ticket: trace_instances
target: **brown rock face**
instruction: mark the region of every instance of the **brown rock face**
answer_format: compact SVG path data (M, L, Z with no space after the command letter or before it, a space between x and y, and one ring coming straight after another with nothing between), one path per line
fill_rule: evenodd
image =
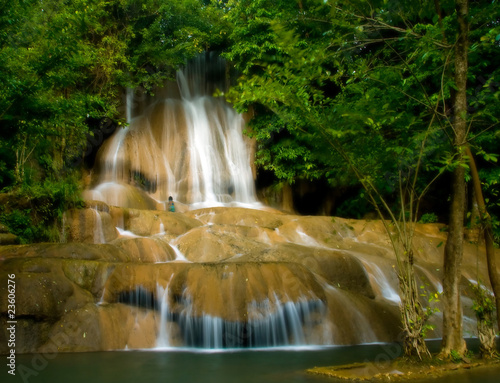
M154 263L159 262L168 262L176 259L176 254L172 247L165 241L159 238L149 238L121 238L114 241L113 244L122 249L130 255L132 259L142 262Z
M14 245L19 243L19 239L16 235L9 233L0 233L0 245Z
M179 213L118 208L99 203L66 213L71 243L1 246L0 251L0 295L6 298L8 280L14 274L16 283L17 352L90 351L171 346L214 347L240 347L309 344L351 344L397 340L399 335L399 301L393 254L381 223L377 221L358 221L324 217L299 217L269 210L263 211L238 208L215 208ZM429 295L440 291L443 235L437 225L418 226L415 244L418 282ZM485 279L486 267L480 261L477 267L476 247L466 247L463 285L468 285L468 279ZM96 244L96 214L100 215L105 243ZM1 326L6 326L7 299L0 301ZM6 334L0 331L0 352L6 353ZM472 316L470 299L464 297L465 316ZM472 318L466 318L466 332L476 327ZM438 327L431 337L441 335ZM439 325L440 320L437 315L432 321Z
M67 227L67 240L73 242L98 243L105 243L117 238L118 234L116 229L112 224L111 216L108 211L101 211L95 208L88 208L84 209L72 209L65 213L65 224Z
M187 232L192 229L201 225L201 223L197 220L180 213L161 211L131 209L127 209L122 213L123 219L123 228L130 231L139 236L150 236L156 234L162 233L162 227L165 234L174 238ZM120 212L120 209L116 209L113 213L119 216Z

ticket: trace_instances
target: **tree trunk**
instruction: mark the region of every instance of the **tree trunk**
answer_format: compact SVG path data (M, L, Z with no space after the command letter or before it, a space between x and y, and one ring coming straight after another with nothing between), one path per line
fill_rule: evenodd
M474 186L471 192L470 200L471 204L470 213L470 218L469 220L470 228L468 237L469 241L476 243L479 245L481 241L481 234L482 234L481 230L480 215L479 206L477 202L478 198L476 195L475 186L476 185L472 185ZM468 153L467 151L467 155L471 158Z
M449 231L444 253L443 298L443 329L442 354L447 357L453 349L462 353L466 350L462 335L462 314L460 298L461 298L459 282L461 278L461 265L463 253L464 215L464 209L466 200L465 195L465 170L462 166L458 166L454 171L452 189L453 187L452 201L449 226Z
M499 333L500 331L500 279L497 268L492 228L491 223L491 218L487 212L478 172L473 155L468 146L466 149L466 153L469 158L469 161L473 185L480 215L482 229L484 234L488 272L491 285L494 293L497 312L497 323Z
M462 314L460 296L461 265L463 254L464 224L466 200L465 181L464 154L464 148L466 137L466 115L467 111L466 94L466 87L468 64L467 54L468 50L468 23L467 19L468 9L468 0L455 0L459 32L458 38L455 48L455 83L457 87L456 96L453 103L453 115L454 145L456 149L458 164L453 173L451 209L449 227L449 232L445 248L444 260L443 291L443 337L441 354L447 358L453 349L462 355L466 350L462 332Z

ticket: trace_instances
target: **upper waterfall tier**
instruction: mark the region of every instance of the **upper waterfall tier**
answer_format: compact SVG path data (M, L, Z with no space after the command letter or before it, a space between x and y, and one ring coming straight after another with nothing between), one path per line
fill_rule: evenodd
M257 204L250 158L251 148L249 140L243 136L244 119L224 100L212 96L215 89L225 90L225 64L223 60L202 54L177 73L177 81L174 89L165 89L163 93L170 95L156 98L145 103L130 90L127 97L127 112L128 126L118 130L103 145L97 155L97 177L92 189L86 192L86 199L100 200L115 206L142 208L158 208L158 201L162 204L171 196L178 202L194 207Z

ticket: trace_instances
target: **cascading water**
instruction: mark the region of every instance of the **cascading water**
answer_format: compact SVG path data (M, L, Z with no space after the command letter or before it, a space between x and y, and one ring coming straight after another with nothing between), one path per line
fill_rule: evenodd
M229 321L219 317L207 314L198 315L193 310L192 298L186 289L179 304L186 308L179 313L172 312L169 300L169 289L158 286L158 295L162 297L158 309L160 317L157 342L156 346L160 348L171 346L168 329L174 322L179 328L180 337L184 346L211 349L253 347L301 346L308 344L319 344L318 340L321 336L315 337L315 327L320 321L317 317L323 317L327 310L325 304L320 300L309 300L305 297L295 302L290 301L280 302L277 296L274 296L273 301L251 302L247 305L247 319L243 321Z
M397 304L401 303L401 299L399 295L397 290L397 286L392 286L389 281L387 277L381 269L375 262L371 262L365 259L359 259L363 264L372 283L372 286L377 287L379 294L384 298Z
M131 89L127 93L127 127L118 129L99 151L97 159L100 174L93 188L86 193L86 198L98 200L117 206L155 209L164 204L170 195L180 203L187 204L192 208L235 205L252 206L258 205L255 195L253 175L251 170L249 141L243 137L244 120L233 108L220 97L213 97L214 90L226 90L225 63L223 59L206 54L198 57L177 73L177 91L170 89L164 91L168 96L158 96L143 105L138 105Z
M132 90L127 90L127 126L117 130L97 153L94 185L84 197L89 200L101 200L112 206L101 206L104 212L92 211L94 243L110 242L119 248L117 260L107 275L98 304L106 320L105 325L128 318L126 330L118 332L112 346L120 349L187 347L216 348L269 347L369 343L397 339L400 298L393 262L385 243L376 241L366 251L365 244L354 235L355 229L345 222L329 218L288 216L280 212L219 207L223 206L262 207L256 200L250 161L249 143L242 134L244 120L221 98L211 96L218 90L227 90L224 60L203 54L177 73L177 82L157 91L156 97L140 97ZM423 269L420 273L430 284L429 293L443 291L433 274ZM169 196L173 197L181 215L163 211ZM114 227L104 235L103 226L106 222ZM363 227L361 234L370 236ZM186 212L203 207L211 208Z
M103 229L102 220L98 210L97 209L93 209L91 210L95 213L94 232L94 243L105 243L105 241Z
M227 265L168 262L156 266L155 279L149 273L130 276L119 271L107 281L107 296L100 301L112 306L118 303L123 311L127 306L137 328L143 331L141 338L155 337L156 341L145 348L195 347L207 349L280 347L331 344L332 322L342 329L343 314L332 321L330 303L345 304L342 300L324 295L324 290L310 273L298 265L270 264L266 265L248 264ZM338 306L338 312L346 311L344 307ZM150 326L153 317L154 329ZM133 349L135 344L126 344Z
M199 314L195 312L191 294L186 288L181 298L178 302L171 302L174 298L169 287L172 277L164 288L161 284L157 285L156 294L150 292L142 286L136 286L133 290L119 295L118 301L143 310L153 309L157 318L157 333L156 348L165 348L172 347L171 335L172 331L184 347L197 347L209 349L256 347L299 346L310 344L320 344L325 341L324 334L328 329L329 323L323 320L327 311L325 303L318 299L308 299L305 295L295 302L289 300L281 302L275 293L271 298L258 302L254 301L247 303L245 320L230 320L204 313ZM175 305L183 307L179 312L175 310ZM136 320L140 327L140 319L136 316ZM318 327L323 330L318 335Z
M303 217L267 210L218 207L182 213L109 207L101 202L65 213L68 234L84 243L39 244L35 247L6 247L1 256L10 260L2 264L8 272L34 280L43 287L47 280L59 288L28 290L34 297L24 300L28 313L39 313L38 302L44 301L46 295L60 307L56 318L41 319L54 334L64 339L63 349L97 351L189 347L215 348L284 347L392 342L400 338L400 300L397 295L397 277L392 266L396 263L387 237L378 223L326 217ZM418 264L415 269L424 296L437 297L442 288L438 280L443 250L438 246L430 246L424 251L416 251ZM470 298L465 295L461 297L464 310L464 334L477 334ZM479 268L478 280L488 273L486 265L477 263L477 249L470 246L465 255L471 280L474 267ZM439 338L441 317L437 313L430 323L437 326L430 336ZM417 232L416 240L423 245L437 239ZM26 348L26 352L44 352L46 345L40 344ZM67 333L67 323L78 323L78 331ZM376 237L377 245L362 241ZM425 226L425 232L432 232L435 226ZM469 282L463 278L465 292ZM32 331L41 336L36 327Z

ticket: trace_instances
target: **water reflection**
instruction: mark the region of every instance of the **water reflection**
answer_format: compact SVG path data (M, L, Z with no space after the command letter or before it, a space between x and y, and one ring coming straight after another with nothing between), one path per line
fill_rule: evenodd
M223 383L227 382L252 383L256 382L275 383L283 382L292 383L310 383L333 382L334 380L306 374L305 369L317 366L336 365L364 361L386 360L388 354L392 354L401 348L397 345L374 344L370 345L339 347L269 349L217 352L184 350L148 352L108 352L52 355L53 359L44 359L43 355L19 355L17 361L17 373L15 381L38 383L56 383L60 382L85 383L91 382L95 383L158 382ZM467 371L447 378L440 378L439 382L452 382L456 383L475 382L493 383L498 381L500 374L500 366L491 368ZM430 349L439 348L439 342L430 342ZM473 348L477 347L477 341L471 341L468 346ZM430 382L435 380L421 380L417 383Z

